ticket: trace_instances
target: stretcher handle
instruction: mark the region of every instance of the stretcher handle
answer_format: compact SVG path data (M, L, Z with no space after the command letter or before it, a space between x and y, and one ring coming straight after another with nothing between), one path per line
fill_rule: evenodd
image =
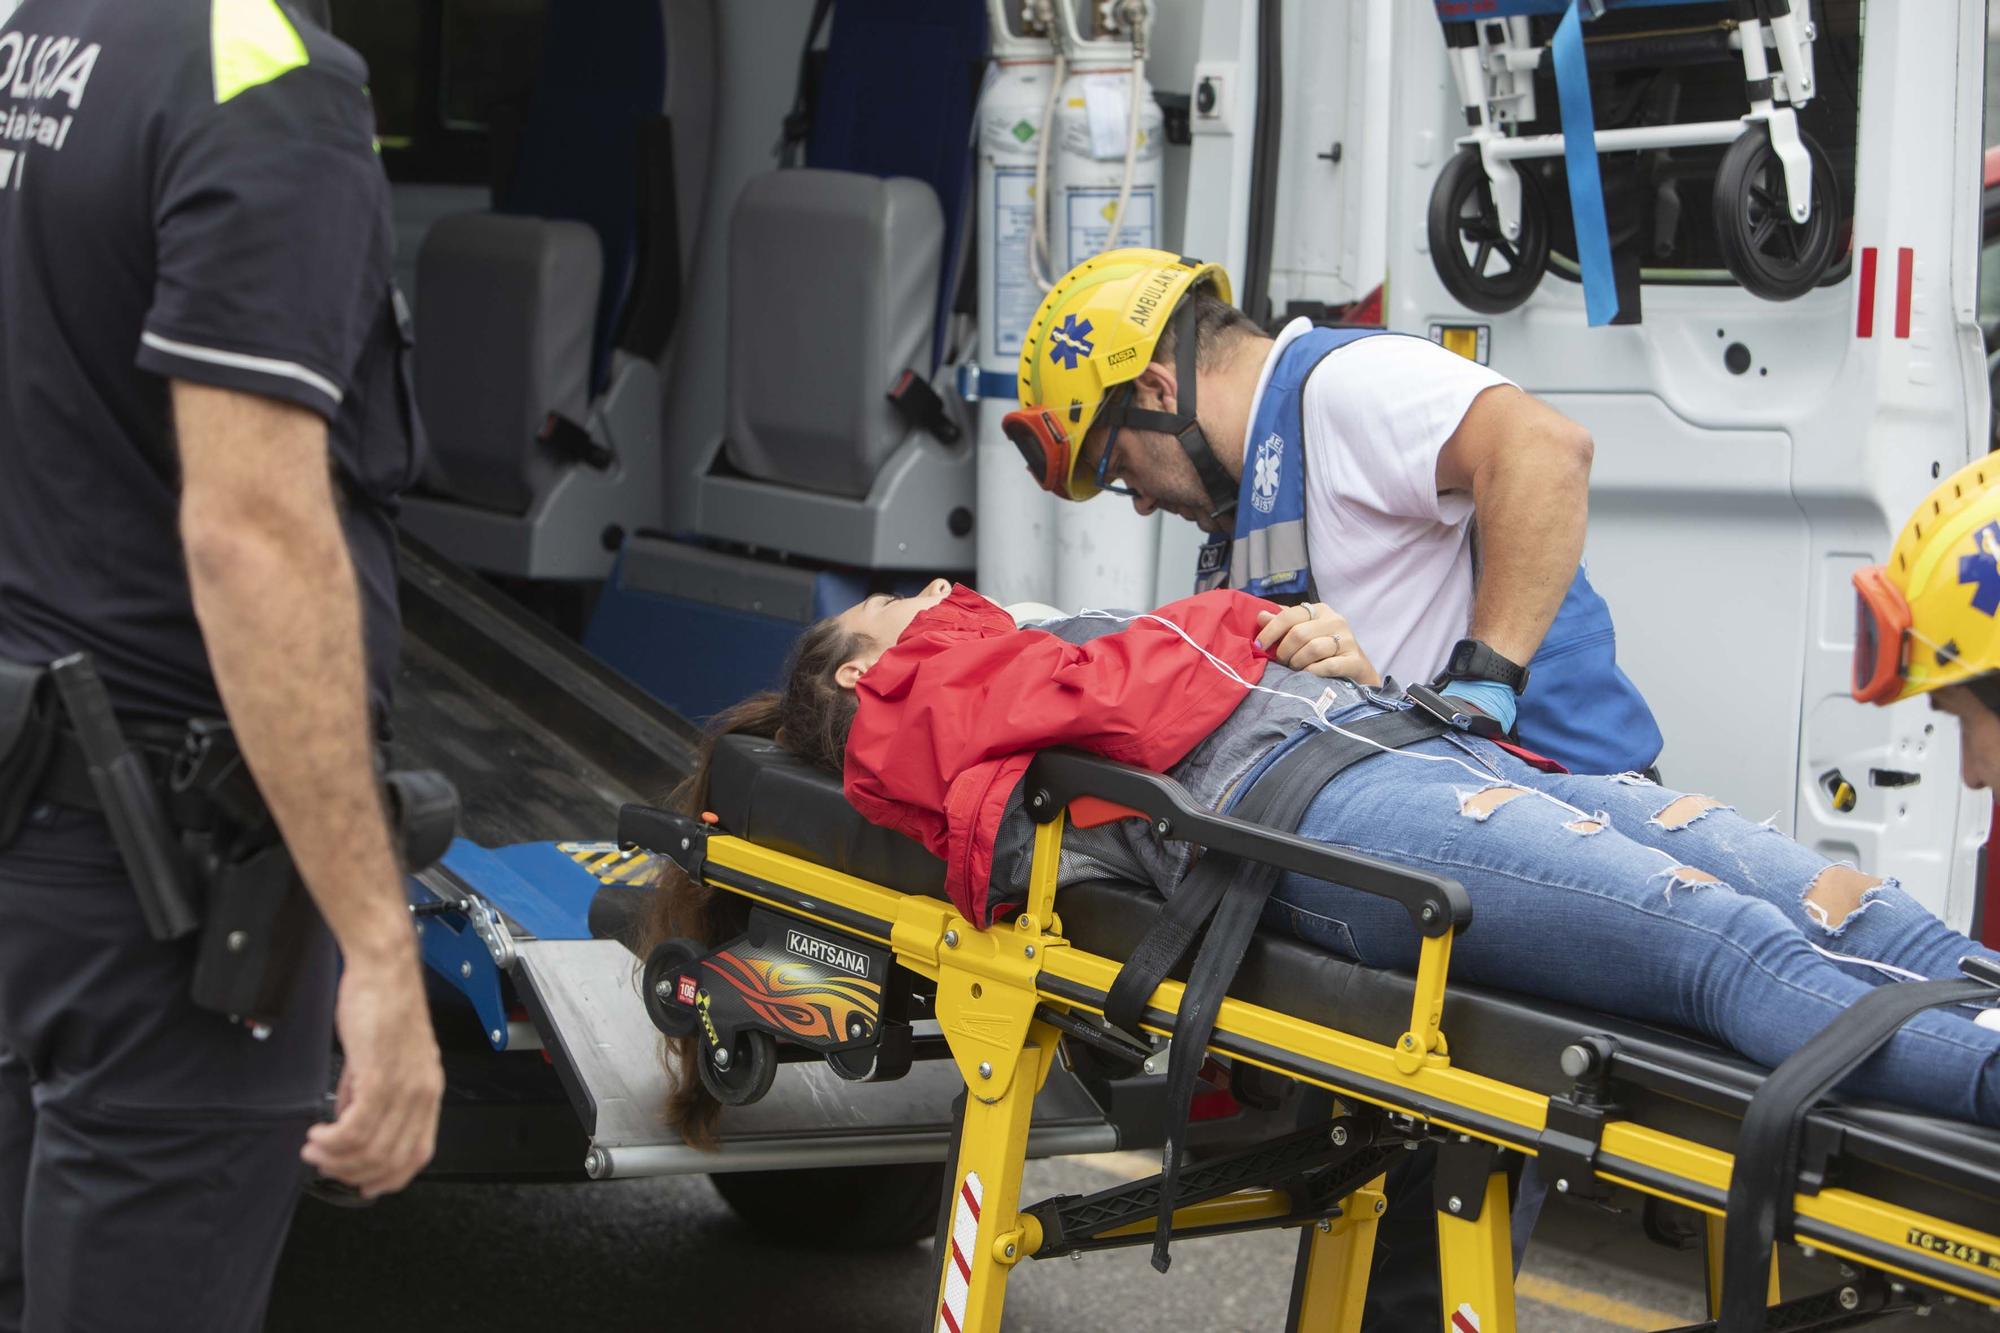
M1180 784L1161 774L1065 747L1038 752L1024 777L1024 806L1035 821L1047 824L1079 798L1108 802L1151 820L1156 834L1340 884L1403 904L1420 933L1433 937L1461 929L1471 922L1471 903L1460 882L1328 846L1288 832L1213 812L1196 804Z

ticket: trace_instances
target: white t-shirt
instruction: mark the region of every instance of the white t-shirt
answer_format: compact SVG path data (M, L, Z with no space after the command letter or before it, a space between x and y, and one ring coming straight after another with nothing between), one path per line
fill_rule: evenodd
M1376 669L1406 682L1431 680L1470 624L1473 588L1471 549L1472 498L1469 492L1437 493L1436 458L1479 392L1512 381L1424 338L1391 334L1364 338L1324 357L1308 378L1302 398L1307 469L1307 523L1310 561L1319 599L1347 618ZM1259 381L1250 414L1254 422L1272 368L1291 341L1313 327L1301 317L1280 332Z

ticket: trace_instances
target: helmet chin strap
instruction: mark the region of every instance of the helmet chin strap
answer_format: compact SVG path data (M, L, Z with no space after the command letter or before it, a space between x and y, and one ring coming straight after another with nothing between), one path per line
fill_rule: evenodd
M2000 717L2000 673L1989 672L1971 678L1964 682L1975 697L1990 711Z
M1176 325L1177 412L1169 413L1131 406L1131 399L1110 423L1171 434L1179 443L1207 491L1211 521L1226 521L1238 505L1240 482L1231 478L1215 455L1197 419L1196 318L1192 303L1184 302L1172 318Z

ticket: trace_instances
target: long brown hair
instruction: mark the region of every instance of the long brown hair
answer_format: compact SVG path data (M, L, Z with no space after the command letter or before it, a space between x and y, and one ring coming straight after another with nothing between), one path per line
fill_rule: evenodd
M674 789L663 804L684 814L697 815L707 806L711 761L722 736L744 733L768 737L810 764L837 775L842 771L847 738L856 709L855 694L836 683L838 666L865 652L868 641L830 617L811 626L801 636L785 669L783 690L758 693L714 716L706 732L693 774ZM660 942L680 936L709 947L742 931L748 907L737 895L716 893L709 885L691 880L676 864L662 859L653 902L639 946L642 960ZM662 1057L675 1086L666 1109L668 1119L694 1147L713 1147L719 1106L701 1085L695 1066L701 1051L695 1038L667 1039Z

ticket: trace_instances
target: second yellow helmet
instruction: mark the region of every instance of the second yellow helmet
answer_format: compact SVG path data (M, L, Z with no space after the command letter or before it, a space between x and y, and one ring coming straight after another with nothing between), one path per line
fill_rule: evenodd
M1857 593L1857 626L1852 693L1861 702L1888 703L2000 670L2000 508L2000 466L1991 455L1976 460L1940 483L1906 522L1885 565L1865 567L1852 576Z

